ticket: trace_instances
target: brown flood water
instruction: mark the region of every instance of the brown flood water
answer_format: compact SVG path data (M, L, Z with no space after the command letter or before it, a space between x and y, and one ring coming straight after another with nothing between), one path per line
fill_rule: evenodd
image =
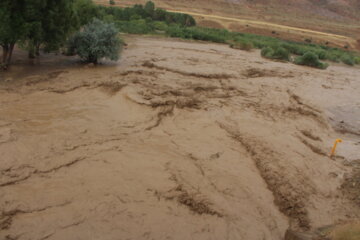
M287 228L303 231L349 220L360 219L358 188L354 188L352 182L360 179L352 165L359 161L360 139L359 118L360 92L359 69L332 65L325 71L262 59L259 53L233 50L224 45L145 37L127 37L128 46L119 62L115 64L108 63L95 67L82 65L77 59L58 56L43 56L41 62L32 66L20 59L22 53L18 52L11 70L0 74L0 239L110 239L242 239L247 240L282 239ZM331 159L328 155L336 137L345 140L338 146L336 158Z

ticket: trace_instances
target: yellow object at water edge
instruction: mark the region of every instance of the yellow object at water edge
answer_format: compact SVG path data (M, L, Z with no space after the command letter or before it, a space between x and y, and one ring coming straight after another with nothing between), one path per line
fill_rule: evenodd
M331 151L330 156L330 157L334 156L337 145L337 144L342 142L342 139L336 139L334 143L334 145Z

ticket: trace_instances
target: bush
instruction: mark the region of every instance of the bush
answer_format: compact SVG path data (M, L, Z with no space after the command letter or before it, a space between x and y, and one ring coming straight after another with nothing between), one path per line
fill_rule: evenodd
M223 34L227 32L226 30L210 29L211 28L192 27L180 27L176 25L173 25L168 27L166 34L171 37L177 37L186 39L190 39L207 41L221 43L225 43L226 39Z
M289 61L290 59L290 55L289 51L282 47L278 47L274 49L269 47L265 47L261 52L261 55L266 58L280 60Z
M315 53L317 54L319 59L322 60L328 59L327 58L327 54L325 50L319 50Z
M298 55L302 55L306 53L309 50L304 46L299 44L289 43L286 43L279 45L284 48L290 52L292 54Z
M92 63L97 64L100 59L105 58L115 61L119 59L119 55L121 48L122 42L118 36L118 32L113 24L108 24L101 21L95 18L93 21L85 26L83 30L77 33L69 39L68 46L69 53L78 54L84 61Z
M151 22L146 22L145 20L141 19L140 20L124 21L117 21L115 22L116 26L120 32L128 33L133 34L148 34L154 32L155 29Z
M341 56L337 53L335 52L331 52L327 54L327 59L333 62L337 62L336 63L340 62L340 60Z
M355 64L360 64L360 57L355 57L354 60Z
M274 59L289 61L290 59L290 55L289 50L288 52L285 48L279 47L280 48L276 48L272 57Z
M329 66L328 65L327 63L320 62L318 57L315 53L311 52L307 52L302 56L296 58L294 63L300 65L304 65L321 69L325 69Z
M274 54L274 50L270 47L266 47L262 49L261 52L261 56L267 58L272 58L270 57Z
M236 41L230 44L230 47L236 49L244 50L249 51L254 48L254 47L253 43L247 40L239 40L237 41Z
M158 21L154 21L152 24L153 28L156 30L162 31L166 31L168 27L168 25L164 22Z
M111 0L109 1L110 5L115 5L115 1L113 0Z
M355 65L355 61L353 57L348 55L343 55L341 59L342 62L346 64L351 66Z

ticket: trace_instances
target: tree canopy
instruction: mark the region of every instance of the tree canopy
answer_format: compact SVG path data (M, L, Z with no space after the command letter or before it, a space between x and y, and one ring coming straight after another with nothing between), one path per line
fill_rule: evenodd
M0 64L6 66L10 63L14 45L18 43L29 51L29 56L33 56L39 49L40 45L43 45L46 51L56 50L62 45L70 33L76 29L79 25L74 7L74 0L59 0L55 1L51 0L0 0L0 44L3 51L3 55Z
M69 39L69 47L70 53L75 53L79 55L84 61L92 63L97 64L100 59L105 58L115 61L119 59L119 55L121 47L121 41L118 35L118 31L113 24L105 23L95 18L93 21L85 26L83 30L77 33Z
M108 7L94 4L92 0L0 0L0 45L2 49L2 57L0 60L0 66L6 67L10 63L15 43L21 48L28 51L30 59L40 54L40 47L46 52L55 51L64 46L65 43L69 36L86 24L96 18L108 23L114 23L116 28L122 32L133 33L149 33L157 31L165 31L169 27L175 26L185 27L194 26L196 23L193 17L187 14L169 12L155 7L155 5L152 1L148 1L145 5L137 4L131 7L122 8L113 6Z
M10 63L13 49L17 41L24 38L26 34L28 27L27 21L23 13L26 11L26 0L2 0L0 3L0 44L3 51L3 55L0 61L0 64L5 66Z

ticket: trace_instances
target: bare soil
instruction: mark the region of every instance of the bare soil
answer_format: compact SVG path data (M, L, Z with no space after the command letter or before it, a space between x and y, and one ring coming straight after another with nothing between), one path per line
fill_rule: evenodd
M359 103L360 83L358 79L360 69L333 64L326 71L262 59L259 53L234 50L225 45L149 37L129 36L125 39L128 44L119 63L107 63L97 66L83 65L74 58L55 56L43 56L40 61L31 66L21 58L23 53L16 51L15 63L9 71L0 73L0 239L59 239L137 239L242 239L246 240L283 239L287 229L298 232L312 231L321 227L360 219L360 208L358 195L360 191L358 166L360 143L356 121L360 118ZM335 138L342 138L334 158L328 157Z
M233 31L264 35L297 42L310 42L318 44L347 49L356 51L360 51L360 27L359 20L360 4L354 0L315 1L311 0L286 1L280 0L198 0L194 1L186 0L168 1L170 0L154 0L157 6L161 7L170 11L191 14L197 21L198 25L206 27L223 28ZM114 2L120 7L131 6L135 4L145 4L146 0L123 0ZM96 4L109 5L109 0L95 0Z

